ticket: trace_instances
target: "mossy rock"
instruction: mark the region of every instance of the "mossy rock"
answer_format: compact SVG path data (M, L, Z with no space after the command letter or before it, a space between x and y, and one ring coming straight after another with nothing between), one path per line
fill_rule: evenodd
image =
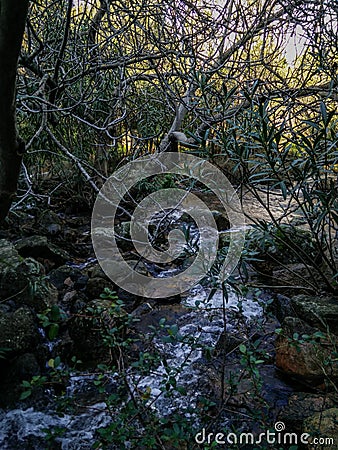
M15 243L15 247L18 253L24 258L28 257L32 257L40 261L48 260L51 266L56 267L64 264L71 259L69 254L65 251L56 246L48 241L47 237L38 235L21 239Z
M312 437L319 437L322 439L323 445L318 446L309 444L308 448L309 450L326 449L333 449L337 445L338 439L338 408L334 407L316 413L309 417L305 420L303 426L304 432L308 433ZM327 445L324 444L325 438L328 438L332 441L327 440Z
M31 352L41 340L41 336L38 329L37 321L31 310L27 307L22 307L13 312L0 312L0 348L9 348L9 355L19 355L27 352Z
M300 318L312 325L326 331L327 327L331 333L338 335L338 297L330 296L311 296L302 294L295 296L291 299L291 306L299 318Z
M57 291L48 281L45 277L45 272L43 266L33 258L29 258L23 259L11 243L2 239L0 242L0 252L1 256L0 263L0 301L4 302L9 301L17 307L27 305L33 308L38 312L42 312L57 301Z

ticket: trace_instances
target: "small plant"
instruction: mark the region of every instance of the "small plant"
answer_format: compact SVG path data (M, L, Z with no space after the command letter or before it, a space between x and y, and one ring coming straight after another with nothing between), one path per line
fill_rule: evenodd
M47 381L47 376L46 376L37 375L32 377L31 381L28 381L24 380L21 384L22 389L23 387L23 392L21 393L20 400L24 400L32 395L32 392L38 388L44 387Z
M51 450L55 448L55 445L56 439L61 437L66 433L67 429L63 427L59 427L57 426L50 429L46 428L42 429L42 430L45 434L44 439L47 445L46 450Z
M64 311L57 305L53 305L52 307L47 309L43 314L37 314L43 328L46 329L49 340L54 340L58 336L60 324L65 321L67 317Z

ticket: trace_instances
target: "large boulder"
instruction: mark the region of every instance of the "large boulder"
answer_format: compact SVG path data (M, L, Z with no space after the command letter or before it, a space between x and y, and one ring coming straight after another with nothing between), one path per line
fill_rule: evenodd
M27 305L33 308L38 312L42 312L48 308L57 301L57 290L45 279L45 272L43 266L33 258L23 259L11 243L5 240L0 240L0 252L1 256L0 263L0 301L5 302L10 302L16 306Z
M45 267L50 268L55 268L61 265L70 260L70 257L68 253L48 241L47 237L43 236L32 236L21 239L15 243L15 247L18 253L24 258L31 257L42 263Z
M40 231L44 234L53 235L59 234L62 230L62 221L58 215L54 212L49 210L43 210L39 215L37 219L38 226Z
M320 296L299 295L293 297L291 300L291 306L298 317L306 321L310 324L323 330L329 329L334 334L338 335L338 297L330 296L326 296L318 297Z
M277 265L280 263L287 264L296 263L317 264L321 262L321 256L317 249L311 232L298 227L286 224L282 224L278 228L274 225L270 223L263 229L256 227L251 229L247 235L247 245L249 250L256 252L256 258L266 261L270 261L273 266Z
M281 421L285 423L287 431L291 432L292 431L301 434L303 432L303 422L315 414L319 414L326 409L330 409L336 406L335 394L318 394L299 392L295 392L289 397L287 405L283 407L278 416L278 421Z
M215 220L218 230L221 231L228 230L230 227L230 222L228 217L226 214L216 210L214 210L213 209L212 214Z
M309 434L313 437L320 437L323 444L319 448L327 449L333 448L337 445L338 441L338 407L334 407L321 411L317 412L309 417L304 421L303 428L304 432ZM308 450L314 450L319 449L318 445L310 444L308 446ZM327 444L325 446L325 439L331 439L326 441Z
M282 325L282 331L278 336L275 343L276 355L276 366L287 374L313 384L317 385L328 378L334 381L338 380L338 367L335 355L335 349L338 344L338 338L333 335L321 332L317 329L310 326L299 319L294 317L286 317Z
M115 285L109 280L103 278L97 277L95 277L88 280L85 292L87 296L90 300L100 298L100 296L104 291L105 289L109 289L110 291L114 291L115 289Z

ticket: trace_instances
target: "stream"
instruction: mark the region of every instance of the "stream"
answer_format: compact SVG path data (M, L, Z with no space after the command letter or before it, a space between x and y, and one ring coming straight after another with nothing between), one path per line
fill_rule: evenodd
M161 381L166 372L166 368L162 363L148 376L130 374L130 384L139 390L147 390L149 394L149 403L163 416L170 414L175 410L183 410L189 407L195 409L197 400L201 392L200 380L202 375L200 362L203 357L201 349L194 349L188 344L197 341L205 346L214 347L224 329L222 308L223 300L222 292L218 292L207 302L208 292L201 286L196 286L181 303L188 308L186 313L181 314L177 322L178 330L183 342L164 343L160 338L156 338L154 343L156 348L166 360L166 366L175 369L179 368L177 375L177 383L188 391L190 395L166 397L161 390ZM91 449L94 441L96 429L109 425L111 418L104 402L95 403L94 397L90 405L83 411L73 414L65 414L59 416L52 401L47 408L31 407L27 409L21 408L8 411L0 410L0 446L2 450L21 449L33 449L40 450L45 449L44 441L47 431L66 429L64 433L55 439L63 450L80 449ZM93 379L93 375L84 374L80 375L71 376L66 396L72 397L76 392L90 390L89 386ZM241 301L243 317L249 320L262 314L262 307L252 300ZM234 292L230 290L226 307L228 312L238 310L239 299ZM235 325L228 323L227 330ZM115 373L109 382L114 383ZM186 336L191 339L184 343Z

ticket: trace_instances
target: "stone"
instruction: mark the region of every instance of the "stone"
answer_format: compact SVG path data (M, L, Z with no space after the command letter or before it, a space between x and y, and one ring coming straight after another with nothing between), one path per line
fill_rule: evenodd
M129 266L135 271L145 276L149 276L149 273L147 268L143 262L144 261L141 261L136 259L132 259L126 261Z
M109 279L99 264L96 264L88 270L88 274L90 278L98 278Z
M271 223L266 225L266 229L263 230L257 227L250 230L247 235L248 249L256 252L256 258L265 261L270 261L272 265L298 263L303 263L311 265L320 263L320 256L316 250L314 241L311 232L298 227L282 223L278 229Z
M46 278L43 266L33 258L29 258L23 259L11 243L7 241L0 240L0 252L1 256L0 265L0 301L5 302L12 301L16 307L23 305L27 305L33 308L38 312L42 312L48 308L57 301L57 291L49 282Z
M0 348L9 348L9 355L19 355L30 351L36 347L41 340L41 338L35 318L31 310L27 307L22 307L11 313L4 313L0 312Z
M66 287L65 281L66 281L69 277L74 284L79 277L83 276L81 271L78 269L67 265L63 265L51 271L50 271L48 275L50 282L59 290L60 290Z
M237 336L223 331L220 336L215 346L214 353L216 355L225 355L233 351L239 347L241 343L243 343L244 339Z
M112 237L114 237L118 246L121 251L129 251L134 247L131 241L130 232L130 222L122 222L121 224L117 225L113 228L109 226L103 227L105 226L99 227L100 226L95 227L94 234L96 240L99 240L102 249L106 241L107 248L111 248L111 243Z
M333 448L338 441L338 407L333 407L322 411L317 412L306 419L303 424L303 428L304 432L309 434L314 437L327 438L332 439L331 443L319 447L323 449L328 449ZM314 450L318 449L318 446L310 444L308 447L309 450Z
M338 296L319 296L299 295L293 297L291 300L291 305L298 317L306 321L313 326L317 327L325 331L328 326L329 331L337 335L338 335Z
M161 319L165 319L166 326L176 324L180 319L191 311L186 307L180 304L175 304L159 305L153 300L152 300L139 306L132 312L132 316L137 319L132 328L137 331L138 334L144 335L151 332L153 326L157 328ZM165 329L162 333L166 334Z
M318 334L318 329L314 328L297 318L293 317L286 317L282 325L282 331L278 336L275 342L276 356L276 366L285 373L303 380L313 385L317 385L323 382L324 379L338 380L338 366L335 356L335 347L338 343L338 338L334 338L324 333Z
M17 357L11 362L10 367L8 373L8 380L11 382L16 382L26 380L30 380L32 377L40 374L41 370L35 355L32 353L26 353Z
M119 250L120 249L123 251L127 251L132 249L133 245L131 241L130 230L131 222L129 221L127 222L123 222L116 226L115 225L114 233Z
M275 317L277 318L280 323L282 323L286 317L293 317L295 316L295 312L292 307L291 304L291 299L284 295L278 294L273 298L273 302L268 306L268 312L272 312Z
M337 402L337 398L335 398L334 394L316 394L301 392L296 392L289 396L288 403L282 409L278 417L278 421L281 421L285 423L287 431L301 433L303 432L303 422L314 414L321 413L324 409L329 409L335 406Z
M37 260L43 263L49 267L54 268L64 264L71 259L70 258L69 254L48 241L47 237L38 235L21 239L15 243L15 247L18 253L24 258L28 257L32 257Z
M323 281L318 274L313 266L309 264L297 263L290 264L285 264L283 268L273 268L273 277L270 282L274 286L283 286L283 293L294 296L301 293L308 294L309 291L323 290L327 287L323 284Z
M231 233L228 231L222 231L218 233L219 241L219 248L228 247L230 246L231 237Z
M37 220L37 221L39 228L43 234L54 235L55 235L59 234L62 230L62 222L60 218L55 212L48 210L44 210L39 216Z

